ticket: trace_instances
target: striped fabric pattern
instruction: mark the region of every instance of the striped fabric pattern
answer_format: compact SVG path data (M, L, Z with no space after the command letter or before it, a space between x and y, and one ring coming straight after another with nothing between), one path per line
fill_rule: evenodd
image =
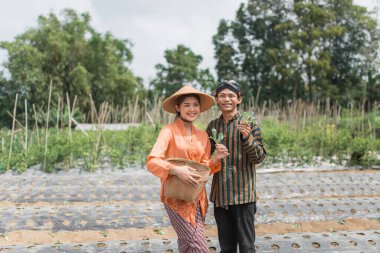
M221 169L218 173L214 174L212 184L210 196L210 200L214 203L216 207L224 207L232 205L248 203L256 201L256 171L255 164L261 163L266 158L266 151L264 147L261 135L261 130L257 123L251 123L251 136L244 140L242 135L237 128L243 118L238 112L229 122L225 123L223 116L210 122L207 128L208 135L211 136L213 127L219 133L223 133L224 137L221 143L225 145L231 154L222 161ZM215 148L215 144L212 140L212 153Z
M208 253L209 251L204 231L203 221L199 203L196 212L196 227L192 226L189 222L184 219L167 205L164 204L166 210L168 214L171 224L176 232L178 237L178 249L180 253Z

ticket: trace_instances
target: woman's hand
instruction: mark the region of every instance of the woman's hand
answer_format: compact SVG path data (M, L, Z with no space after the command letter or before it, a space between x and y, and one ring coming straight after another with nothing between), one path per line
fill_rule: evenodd
M216 147L215 152L212 158L213 160L213 164L217 163L229 155L228 149L222 144L216 144L215 149Z
M196 169L192 168L189 166L174 166L174 167L170 169L170 173L168 174L176 176L183 182L189 186L195 187L198 186L199 181L201 178L200 176L192 172L196 171Z
M250 126L247 122L247 124L239 124L237 127L240 132L242 135L244 139L248 138L250 134L251 130Z

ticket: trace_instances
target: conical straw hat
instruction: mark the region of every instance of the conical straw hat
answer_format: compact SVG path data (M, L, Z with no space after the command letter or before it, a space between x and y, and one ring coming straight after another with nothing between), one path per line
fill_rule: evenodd
M214 99L213 97L194 88L190 86L185 85L180 89L172 95L165 100L162 104L163 109L168 112L176 114L177 113L175 109L175 102L178 97L182 95L189 94L195 94L199 96L200 100L200 111L202 112L207 110L212 107L214 103Z

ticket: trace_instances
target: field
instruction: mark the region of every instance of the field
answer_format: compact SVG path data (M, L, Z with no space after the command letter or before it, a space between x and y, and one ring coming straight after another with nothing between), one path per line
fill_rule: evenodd
M24 253L41 252L87 252L177 252L175 233L171 228L163 206L159 201L160 181L143 169L111 170L109 164L104 163L101 169L95 172L72 170L50 175L31 168L23 174L15 175L8 173L2 175L0 207L0 252ZM311 169L300 171L258 169L258 191L260 197L256 216L257 246L259 252L380 252L380 170L331 170L327 171ZM208 238L210 252L219 251L212 204L206 219L206 234Z
M173 120L156 108L146 111L142 109L120 110L130 114L122 116L105 107L93 116L101 123L116 123L113 119L118 118L117 123L138 123L142 125L123 131L107 131L101 130L90 132L74 131L62 115L51 120L47 117L47 123L30 122L14 121L14 127L0 131L1 144L0 165L1 176L0 194L0 252L25 253L88 252L177 252L176 238L159 197L160 187L159 180L146 170L144 161L162 125ZM335 107L322 109L317 105L296 104L285 109L264 105L256 110L256 115L261 122L268 158L258 170L258 211L256 215L257 252L380 252L380 197L379 142L380 117L377 104L373 106L374 110L363 113L360 106L346 109ZM213 217L213 208L211 204L206 221L206 233L211 253L219 251L215 221ZM213 110L202 115L197 125L204 129L206 120L217 116L217 111Z

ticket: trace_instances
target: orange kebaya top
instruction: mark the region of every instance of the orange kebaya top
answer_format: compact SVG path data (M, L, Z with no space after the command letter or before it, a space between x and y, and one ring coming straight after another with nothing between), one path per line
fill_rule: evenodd
M163 195L163 189L165 180L169 177L169 171L174 165L165 160L169 158L180 158L192 160L207 165L210 169L210 175L220 170L220 162L212 166L212 162L210 158L211 146L207 133L198 129L193 124L192 129L192 136L186 136L184 126L182 120L178 119L173 123L167 125L162 129L152 150L147 158L147 167L150 172L161 179L161 201L169 206L173 210L195 227L196 221L196 212L197 204L199 201L203 218L205 217L208 206L208 202L205 188L200 194L194 203L186 202L178 199L168 198Z

